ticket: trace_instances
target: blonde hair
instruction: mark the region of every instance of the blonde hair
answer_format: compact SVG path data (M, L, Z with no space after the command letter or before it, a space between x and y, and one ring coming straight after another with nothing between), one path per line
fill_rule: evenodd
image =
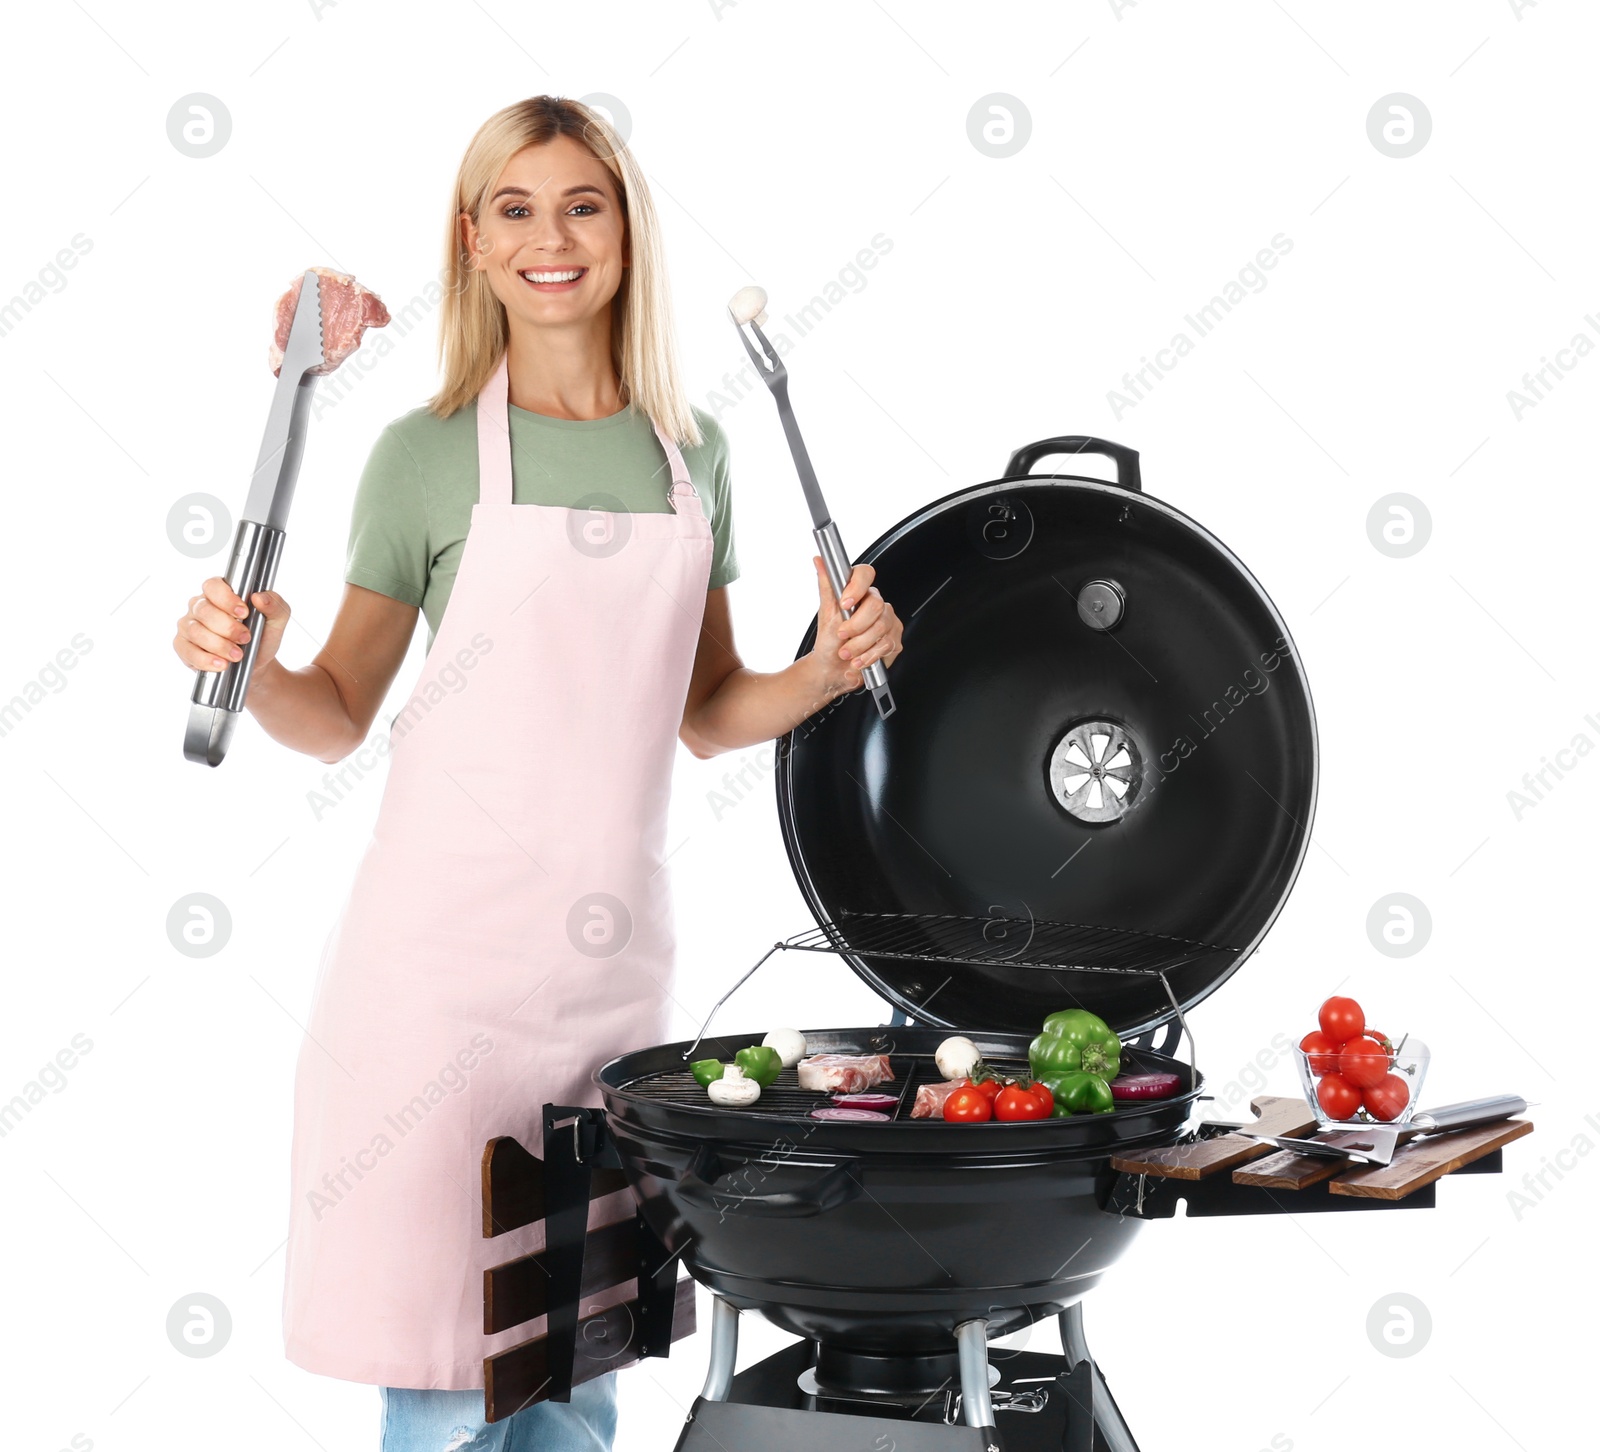
M580 141L615 177L626 230L630 261L612 303L611 353L623 401L658 423L681 446L704 442L679 376L671 304L656 214L643 172L609 122L579 101L542 94L508 106L487 119L469 143L458 171L450 206L441 276L445 285L440 317L439 356L444 381L427 405L434 414L446 418L475 399L499 362L509 338L505 307L494 295L483 272L469 267L459 228L462 212L479 224L489 192L511 158L521 150L565 135Z

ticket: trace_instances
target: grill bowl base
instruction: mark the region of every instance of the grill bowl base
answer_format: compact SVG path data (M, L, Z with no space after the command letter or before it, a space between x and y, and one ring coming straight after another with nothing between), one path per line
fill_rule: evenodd
M929 1120L864 1124L810 1120L803 1104L827 1102L821 1094L790 1103L780 1092L762 1096L784 1112L720 1111L699 1094L680 1099L651 1093L652 1081L681 1072L686 1042L623 1056L598 1072L613 1142L648 1223L697 1280L735 1305L829 1348L878 1356L935 1355L951 1351L956 1324L978 1317L991 1322L991 1337L1017 1331L1078 1301L1126 1250L1143 1223L1104 1210L1114 1179L1110 1154L1175 1141L1203 1084L1186 1064L1155 1053L1128 1050L1129 1066L1178 1072L1184 1087L1179 1096L1106 1114L1018 1124L959 1125ZM931 1058L946 1029L871 1028L806 1033L812 1052L890 1052L904 1113L918 1082L937 1077ZM1028 1035L980 1034L978 1046L989 1062L1025 1063ZM732 1035L696 1052L727 1057L761 1035Z

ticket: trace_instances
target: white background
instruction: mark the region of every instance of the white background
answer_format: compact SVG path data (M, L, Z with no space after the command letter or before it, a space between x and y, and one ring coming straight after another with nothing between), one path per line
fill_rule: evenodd
M194 491L240 506L273 383L265 361L273 299L308 264L342 265L399 307L437 274L450 180L471 132L496 108L536 92L621 98L663 221L689 391L704 408L744 359L722 307L738 285L760 280L780 317L824 288L881 232L893 249L788 356L796 408L848 543L858 548L932 497L998 476L1015 447L1056 433L1097 433L1140 449L1147 489L1213 529L1252 569L1288 619L1315 691L1324 772L1312 852L1267 946L1194 1018L1205 1068L1220 1091L1295 1090L1273 1037L1301 1035L1336 984L1433 1048L1433 1101L1510 1089L1536 1101L1537 1134L1506 1151L1506 1173L1445 1183L1431 1213L1156 1223L1086 1306L1090 1342L1144 1447L1344 1449L1352 1444L1548 1449L1586 1440L1574 1403L1590 1375L1600 1097L1591 1080L1593 814L1600 760L1585 754L1519 818L1507 795L1578 736L1600 742L1593 636L1594 408L1600 357L1584 356L1518 418L1506 395L1581 331L1598 343L1593 73L1600 19L1579 5L1231 3L913 4L327 4L84 4L23 6L8 16L0 298L18 293L81 233L93 246L0 341L10 466L0 699L22 692L80 632L91 648L0 741L6 810L8 1003L0 1021L0 1100L18 1092L79 1033L93 1045L0 1144L8 1448L374 1448L377 1393L287 1364L278 1339L292 1070L320 946L347 889L382 793L372 776L319 821L307 801L325 771L244 725L222 770L196 770L178 752L190 676L169 651L174 619L221 558L187 559L167 539L168 510ZM680 755L673 824L682 1034L768 943L808 923L777 829L767 752L701 763ZM435 387L432 319L362 370L314 427L279 585L297 610L284 658L309 660L337 604L353 485L377 432ZM789 659L815 606L804 507L765 392L728 408L741 579L731 590L740 647L763 669ZM782 955L726 1010L726 1028L881 1022L887 1011L834 959ZM624 1377L621 1449L667 1449L704 1372L704 1335ZM1193 351L1120 417L1107 394L1281 233L1293 249ZM168 1344L167 1311L193 1291L219 1297L233 1318L223 1353L192 1360ZM167 940L168 910L195 891L226 903L232 937L215 957L183 957ZM1433 1331L1414 1357L1380 1356L1365 1331L1372 1306L1399 1291L1426 1304ZM194 91L219 98L233 120L228 145L199 160L167 140L168 111ZM1397 891L1428 906L1432 937L1411 957L1386 957L1368 939L1368 911ZM1402 160L1368 139L1368 111L1395 91L1421 99L1433 121L1428 144ZM1420 552L1394 559L1369 540L1368 511L1396 491L1424 501L1432 531ZM968 112L992 92L1023 103L1032 136L1003 160L969 141ZM719 813L710 794L747 766L742 801ZM784 1339L747 1324L746 1360ZM421 631L396 691L419 670Z

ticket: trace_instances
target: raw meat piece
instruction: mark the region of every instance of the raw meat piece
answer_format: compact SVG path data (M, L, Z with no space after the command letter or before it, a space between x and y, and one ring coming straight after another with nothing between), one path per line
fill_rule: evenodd
M968 1081L966 1079L919 1085L911 1114L911 1118L934 1118L942 1116L945 1102L955 1090L966 1086Z
M332 372L359 347L366 327L385 327L392 319L378 295L366 289L351 276L320 267L312 269L318 277L322 324L324 364L307 370L313 375L324 375ZM279 374L304 276L303 272L277 302L275 336L269 351L269 363L275 376Z
M858 1056L823 1054L803 1060L796 1066L800 1089L828 1093L858 1093L894 1078L887 1055Z

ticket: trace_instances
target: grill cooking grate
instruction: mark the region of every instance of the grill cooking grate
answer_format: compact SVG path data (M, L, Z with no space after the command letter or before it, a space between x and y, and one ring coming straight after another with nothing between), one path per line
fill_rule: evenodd
M1046 970L1155 974L1199 962L1221 963L1239 956L1240 949L1169 935L1036 919L952 914L871 913L842 910L832 921L792 936L781 947L948 964L1009 964Z
M764 1115L783 1118L807 1118L812 1110L833 1103L829 1095L800 1089L795 1068L784 1069L775 1082L763 1091L754 1106L736 1111L742 1115ZM647 1100L715 1110L706 1093L686 1067L643 1076L624 1085L622 1092ZM930 1055L890 1054L890 1064L896 1078L870 1091L898 1094L900 1102L891 1115L895 1120L909 1120L918 1085L943 1081ZM1025 1077L1029 1069L1025 1060L991 1060L998 1073L1012 1077ZM704 1057L722 1057L713 1040L706 1043Z
M1167 973L1179 968L1230 963L1239 956L1241 949L1166 934L1099 927L1044 919L960 914L889 913L842 910L833 919L776 943L713 1005L690 1050L693 1055L723 1004L775 953L791 948L877 959L900 959L947 965L1011 965L1044 972L1133 974L1158 977L1190 1049L1190 1065L1194 1067L1194 1041ZM771 1087L782 1093L783 1079Z

